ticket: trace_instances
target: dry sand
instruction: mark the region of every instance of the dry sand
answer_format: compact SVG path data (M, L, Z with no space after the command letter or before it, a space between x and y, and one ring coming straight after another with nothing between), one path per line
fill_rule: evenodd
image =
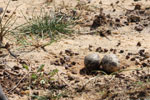
M111 29L113 34L107 36L110 40L104 37L100 37L99 35L89 35L85 34L79 35L78 34L72 37L68 38L64 38L50 45L46 46L47 53L40 48L30 51L34 47L28 47L24 49L15 49L20 47L13 42L9 40L14 40L11 35L6 38L5 41L11 43L11 47L13 52L20 55L19 58L23 59L26 62L30 63L31 68L35 69L42 64L45 64L46 71L48 71L57 68L59 71L59 78L64 80L70 88L73 88L72 91L74 91L74 88L79 88L81 86L87 81L94 77L96 77L95 79L90 81L87 85L85 91L79 92L74 92L69 94L72 95L65 98L61 98L60 100L105 100L103 99L110 100L138 100L138 98L146 98L148 93L150 93L149 84L143 83L145 88L144 92L138 87L135 89L133 83L141 81L138 75L139 74L144 77L144 75L150 75L149 71L149 66L143 68L141 64L137 65L134 63L137 61L131 61L131 59L125 59L128 53L138 54L139 50L144 49L145 51L150 53L150 36L149 32L150 32L149 26L144 28L140 33L133 28L137 25L135 24L126 25L115 29L111 27L105 29ZM82 12L81 16L84 16L80 19L85 23L76 26L75 28L78 32L83 31L80 33L90 31L90 27L85 25L92 23L94 19L94 16L99 14L99 8L104 8L104 13L109 14L114 18L119 18L121 14L124 20L127 16L123 16L127 10L134 10L134 5L138 4L142 5L142 8L149 7L150 5L150 1L146 0L139 0L138 2L134 2L134 0L120 0L118 4L115 3L119 0L89 0L91 3L88 3L88 0L82 0L81 0L80 4L82 4L82 11L78 10L79 13ZM110 75L101 75L98 77L91 75L84 75L80 74L80 70L84 67L83 61L85 56L89 54L94 52L98 47L109 50L106 52L100 52L99 54L101 58L106 54L111 53L110 49L117 49L116 54L121 61L121 65L125 67L125 69L131 69L133 70L125 71L119 73L121 78L119 78L119 75L114 77ZM15 1L11 1L10 6L9 4L8 10L12 11L18 6L19 6L15 14L18 19L15 25L19 25L25 22L25 20L22 13L30 18L33 10L34 8L37 15L42 7L48 10L54 10L54 8L62 7L62 11L66 12L65 11L65 6L71 9L77 5L79 1L77 0L52 0L52 2L48 4L43 0L17 0ZM77 64L68 69L65 69L64 65L57 66L50 63L53 62L57 59L61 58L60 52L64 52L69 49L75 53L79 53L79 55L71 57L71 60L76 62ZM13 93L11 94L7 94L10 100L29 100L28 93L21 96L20 93ZM11 67L17 66L22 67L15 58L14 58L9 55L1 59L6 60L6 64ZM1 0L0 3L1 7L5 8L8 0ZM6 93L10 90L3 83L8 83L3 79L2 84ZM72 82L67 77L75 77ZM137 46L137 42L141 42L141 46ZM113 8L109 5L112 3L114 4ZM18 92L22 92L23 90L19 88ZM136 69L141 69L140 72L138 73ZM75 83L74 80L79 80L79 82ZM47 40L40 40L43 42L47 42ZM121 49L125 52L119 53ZM89 9L89 14L85 15L88 11ZM89 51L89 45L92 46ZM132 55L131 58L136 56L137 55ZM85 5L89 5L87 9ZM142 74L143 70L146 74ZM142 97L139 93L143 93ZM113 12L114 8L117 11ZM119 42L121 45L117 46ZM108 88L112 86L112 89ZM10 15L11 12L7 14ZM134 94L134 89L136 90ZM89 22L85 21L89 20ZM135 73L135 75L131 74ZM99 3L102 2L102 4Z

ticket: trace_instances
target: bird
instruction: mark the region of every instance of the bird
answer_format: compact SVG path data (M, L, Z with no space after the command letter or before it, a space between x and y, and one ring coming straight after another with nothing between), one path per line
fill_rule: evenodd
M0 86L0 100L8 100L8 99L4 93L1 85Z

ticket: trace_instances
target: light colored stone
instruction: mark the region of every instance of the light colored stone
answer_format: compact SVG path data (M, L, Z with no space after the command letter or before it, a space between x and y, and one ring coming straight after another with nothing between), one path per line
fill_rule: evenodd
M97 53L93 53L91 54L90 54L86 56L85 55L84 61L85 67L89 70L94 70L99 69L100 63L100 58L98 54Z
M102 67L102 71L103 70L109 73L115 72L119 70L120 68L120 64L118 59L116 55L112 54L107 54L109 55L105 55L102 60L101 63Z

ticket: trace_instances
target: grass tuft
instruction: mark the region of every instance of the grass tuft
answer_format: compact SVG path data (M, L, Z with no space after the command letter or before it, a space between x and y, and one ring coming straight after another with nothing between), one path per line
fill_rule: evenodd
M33 17L29 19L25 16L24 17L26 21L26 23L22 25L21 25L14 29L17 29L19 33L20 34L16 35L18 38L18 40L27 40L27 35L32 37L32 36L36 36L36 37L44 39L46 38L50 38L51 42L54 41L63 36L67 36L72 34L73 30L71 30L72 25L73 27L73 22L71 17L66 15L67 14L59 13L61 12L51 14L41 10L41 11L40 15L35 16L31 16Z
M16 21L17 20L13 18L15 12L17 8L13 11L11 15L9 16L8 17L5 21L4 19L6 14L7 9L8 11L8 7L9 5L11 0L9 0L3 13L1 17L0 18L0 47L2 47L3 43L4 36L6 36L11 30Z

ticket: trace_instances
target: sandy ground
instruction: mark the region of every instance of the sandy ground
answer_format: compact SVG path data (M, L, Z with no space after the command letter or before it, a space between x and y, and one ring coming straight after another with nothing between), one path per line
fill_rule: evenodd
M99 52L100 58L102 58L105 54L114 53L111 49L116 49L115 53L118 57L121 63L121 66L125 67L125 69L133 69L128 71L124 71L119 74L125 75L129 82L125 86L125 82L124 78L118 79L118 77L113 78L108 75L103 75L97 78L96 79L101 80L100 84L103 84L103 82L109 83L104 88L103 85L97 86L90 85L97 83L91 83L87 88L88 91L84 91L79 93L74 92L76 93L72 96L67 98L62 98L59 100L105 100L103 99L110 100L137 100L138 96L135 98L131 98L130 99L131 95L127 94L128 88L124 87L130 87L130 83L140 81L138 77L136 80L135 76L143 72L144 71L149 76L149 67L141 68L142 64L136 65L136 61L132 61L131 58L133 58L137 55L131 55L130 59L126 59L127 53L137 54L140 50L144 49L146 52L150 53L150 36L149 32L150 32L149 26L144 28L140 32L135 30L134 28L137 24L132 24L121 27L115 29L110 27L107 29L111 29L113 34L106 36L110 39L97 35L81 34L77 34L72 37L67 38L59 40L59 41L45 47L46 52L39 48L32 50L33 47L29 47L21 49L15 49L20 47L13 42L16 40L9 36L4 40L10 42L12 47L12 51L19 55L19 58L23 59L25 62L29 63L29 66L33 69L35 69L42 64L46 64L45 65L46 72L47 71L57 68L59 71L60 79L63 79L69 88L82 86L85 82L96 76L90 75L81 75L80 70L85 67L83 63L84 61L84 57L89 54L95 52L98 46L109 51L103 52ZM99 8L104 8L105 14L109 14L113 17L118 18L122 15L124 19L129 16L124 16L126 9L132 10L136 4L140 4L144 8L150 6L150 1L146 0L140 0L137 2L133 0L121 0L116 4L117 0L89 0L92 3L88 3L88 0L82 0L81 1L83 11L81 10L82 14L81 23L83 20L84 24L77 25L75 28L78 32L82 33L90 31L90 27L84 25L90 23L94 21L94 16L99 14ZM19 6L16 11L15 15L18 19L15 25L19 25L25 22L25 20L22 13L30 18L33 10L34 8L37 15L42 7L48 10L54 11L54 7L59 7L60 4L64 13L65 11L63 7L68 6L72 9L78 4L79 0L53 0L49 5L43 0L17 0L15 1L11 1L8 10L12 11L8 13L8 17L14 9ZM70 50L75 53L77 53L80 55L71 56L71 61L77 62L75 66L74 64L71 68L67 69L62 65L57 65L51 63L54 62L58 59L62 57L60 54L61 51L64 55L66 50ZM123 81L121 85L116 85L116 87L113 87L115 92L122 96L113 96L109 93L105 96L100 93L101 90L96 90L96 88L105 91L109 86L114 86L114 84L120 84L118 80ZM22 67L15 58L14 58L9 55L1 59L6 60L6 64L11 67L17 66ZM29 100L27 94L21 96L16 93L8 94L8 98L11 100ZM8 0L1 0L0 5L5 8ZM8 83L4 79L2 82L6 94L9 90L7 85L6 87L3 83ZM75 82L68 79L69 76L76 78L72 80L79 80L79 83L75 83ZM132 76L132 73L136 72L136 69L142 69L137 74ZM112 79L113 82L109 81L105 81L104 82L105 78ZM125 93L120 92L119 88L124 89ZM141 42L141 46L137 46L137 42ZM88 5L89 9L84 8L85 5ZM114 4L113 8L109 5L112 3ZM87 9L90 13L86 15ZM150 90L146 88L148 94ZM120 53L121 49L125 52ZM18 92L22 92L21 88ZM145 98L149 98L145 94ZM134 90L133 86L130 88ZM149 57L146 61L150 60ZM116 9L115 12L112 10ZM112 90L111 92L115 94ZM13 41L9 41L12 39ZM137 91L141 91L140 89Z

